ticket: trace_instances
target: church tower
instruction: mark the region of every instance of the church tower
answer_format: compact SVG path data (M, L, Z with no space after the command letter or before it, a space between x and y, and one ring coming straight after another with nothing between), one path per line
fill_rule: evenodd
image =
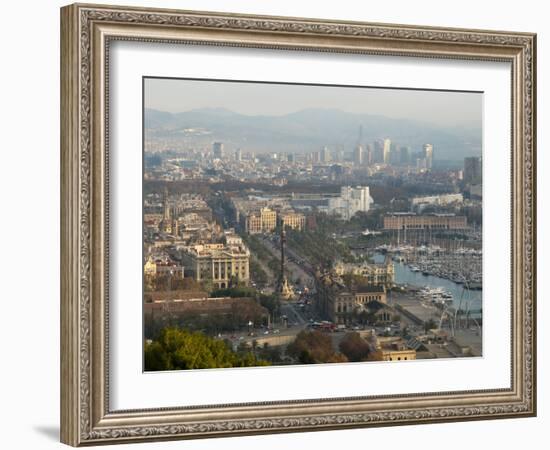
M168 191L166 187L165 188L163 194L163 220L168 222L171 218L169 203L168 198Z
M163 193L163 217L159 225L160 231L166 233L172 233L172 222L171 218L170 207L168 197L168 191L166 186Z

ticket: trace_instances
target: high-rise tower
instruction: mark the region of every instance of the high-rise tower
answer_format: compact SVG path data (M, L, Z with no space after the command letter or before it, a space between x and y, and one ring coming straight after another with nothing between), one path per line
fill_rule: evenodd
M320 158L322 163L328 163L331 161L331 157L330 150L327 148L329 147L323 146L320 152Z
M373 163L383 163L384 161L384 148L383 141L377 140L374 143L373 155L372 160Z
M214 142L212 146L212 151L214 158L222 159L224 155L224 147L223 143L219 142Z
M401 165L405 166L409 165L410 161L410 147L407 146L403 146L400 148L399 161Z
M464 160L464 168L463 177L464 181L468 184L480 184L482 181L482 161L480 157L465 157Z
M391 141L389 138L385 138L383 144L383 160L384 164L390 164L391 152Z
M431 144L424 144L423 147L424 157L426 160L426 168L428 169L432 169L433 163L433 159L434 155L433 150L433 145Z
M237 161L241 161L242 159L242 150L240 148L237 148L236 152L235 150L235 160Z
M362 146L358 144L355 148L354 150L354 154L353 158L356 165L362 165L364 162L364 150Z

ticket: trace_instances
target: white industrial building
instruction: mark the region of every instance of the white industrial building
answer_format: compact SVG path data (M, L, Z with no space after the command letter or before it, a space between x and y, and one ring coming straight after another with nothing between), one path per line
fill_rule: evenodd
M359 186L355 187L347 186L342 186L339 197L330 198L328 201L328 213L338 215L345 220L349 220L358 212L368 212L373 201L372 197L370 196L369 187L365 186Z

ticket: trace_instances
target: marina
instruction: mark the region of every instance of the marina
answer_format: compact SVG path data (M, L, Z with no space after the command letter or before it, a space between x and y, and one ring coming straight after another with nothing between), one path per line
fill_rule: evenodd
M398 262L406 263L413 272L420 272L425 275L432 275L450 280L458 284L466 284L466 288L473 290L482 288L482 251L477 249L469 248L462 248L446 249L436 245L425 246L425 245L420 246L400 245L402 246L382 245L376 248L376 251L384 254L391 255L393 261Z
M482 289L468 289L466 284L457 282L434 275L422 273L415 265L410 265L402 261L394 261L395 275L395 284L406 287L417 292L423 289L428 288L439 290L453 298L446 297L447 305L464 311L468 309L473 317L477 317L481 316L482 304ZM374 262L380 263L384 261L385 255L378 252L373 255Z

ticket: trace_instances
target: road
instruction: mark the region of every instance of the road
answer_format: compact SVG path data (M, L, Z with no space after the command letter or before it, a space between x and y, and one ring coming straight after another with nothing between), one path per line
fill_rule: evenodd
M284 250L286 250L288 257L286 261L286 266L288 270L292 273L292 279L288 280L293 284L295 280L299 278L302 282L301 284L310 288L314 286L314 280L311 274L302 267L295 263L292 259L297 260L296 255L293 254L292 251L287 248ZM265 248L273 254L276 258L280 258L280 248L273 243L269 238L265 237L260 239L260 241Z
M275 287L277 282L277 276L264 261L255 254L253 254L254 261L258 263L267 275L268 279L267 286L263 289L264 293L269 294L273 293L275 291ZM252 273L252 280L254 277Z
M299 308L296 304L292 303L283 303L281 306L281 313L287 316L289 324L297 324L298 326L306 324L308 320L306 320L298 309Z

